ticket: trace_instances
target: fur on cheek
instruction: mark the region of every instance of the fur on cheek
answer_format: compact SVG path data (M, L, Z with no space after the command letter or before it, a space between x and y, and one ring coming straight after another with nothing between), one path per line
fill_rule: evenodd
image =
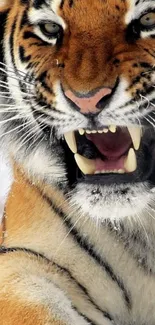
M10 165L9 166L9 161L2 151L0 151L0 223L1 225L3 214L4 208L8 193L9 193L10 188L13 181L13 177Z

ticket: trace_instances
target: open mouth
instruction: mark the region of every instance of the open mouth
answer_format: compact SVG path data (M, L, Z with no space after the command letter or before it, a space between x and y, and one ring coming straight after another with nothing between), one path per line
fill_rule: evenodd
M114 125L106 126L101 130L87 130L81 129L73 132L69 132L64 135L69 150L67 154L71 160L69 169L72 169L72 176L76 173L76 180L78 177L78 181L82 181L102 183L106 184L128 182L138 182L146 180L149 180L154 183L155 179L155 169L154 164L155 152L155 136L153 128L133 126L127 127L122 127Z

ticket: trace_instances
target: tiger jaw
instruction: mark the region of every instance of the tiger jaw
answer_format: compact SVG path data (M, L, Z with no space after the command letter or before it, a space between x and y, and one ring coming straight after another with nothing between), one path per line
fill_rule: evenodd
M136 171L137 167L137 159L135 151L139 150L141 141L142 133L142 129L139 127L129 127L124 130L126 131L121 131L121 129L113 125L114 126L105 127L101 130L88 130L80 129L78 132L81 136L87 138L88 142L87 145L89 145L90 141L94 144L98 152L99 156L95 157L95 159L89 158L80 154L79 155L76 137L77 132L69 132L65 134L65 139L69 148L73 152L76 163L78 167L84 175L111 174L119 174L132 173ZM127 141L127 145L119 137L125 135ZM120 144L120 149L118 144L116 145L117 139Z

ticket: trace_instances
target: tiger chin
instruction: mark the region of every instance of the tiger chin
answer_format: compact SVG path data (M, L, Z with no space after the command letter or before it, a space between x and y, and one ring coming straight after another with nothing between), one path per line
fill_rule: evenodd
M0 60L0 145L8 153L14 174L14 179L6 205L1 229L0 264L0 305L2 325L76 325L155 325L155 304L154 300L155 288L155 203L155 111L155 5L153 1L133 0L94 0L3 0L0 6L1 29Z

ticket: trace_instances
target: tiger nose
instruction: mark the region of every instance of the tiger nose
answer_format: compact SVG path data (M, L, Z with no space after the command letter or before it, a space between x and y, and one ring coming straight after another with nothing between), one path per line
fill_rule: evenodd
M98 114L104 107L105 102L107 102L107 99L112 92L112 89L108 88L101 88L101 89L92 94L92 92L87 94L88 95L82 95L76 94L70 90L65 91L65 96L72 102L76 105L76 107L80 112L80 113L85 115L88 114ZM102 100L102 104L97 106Z

